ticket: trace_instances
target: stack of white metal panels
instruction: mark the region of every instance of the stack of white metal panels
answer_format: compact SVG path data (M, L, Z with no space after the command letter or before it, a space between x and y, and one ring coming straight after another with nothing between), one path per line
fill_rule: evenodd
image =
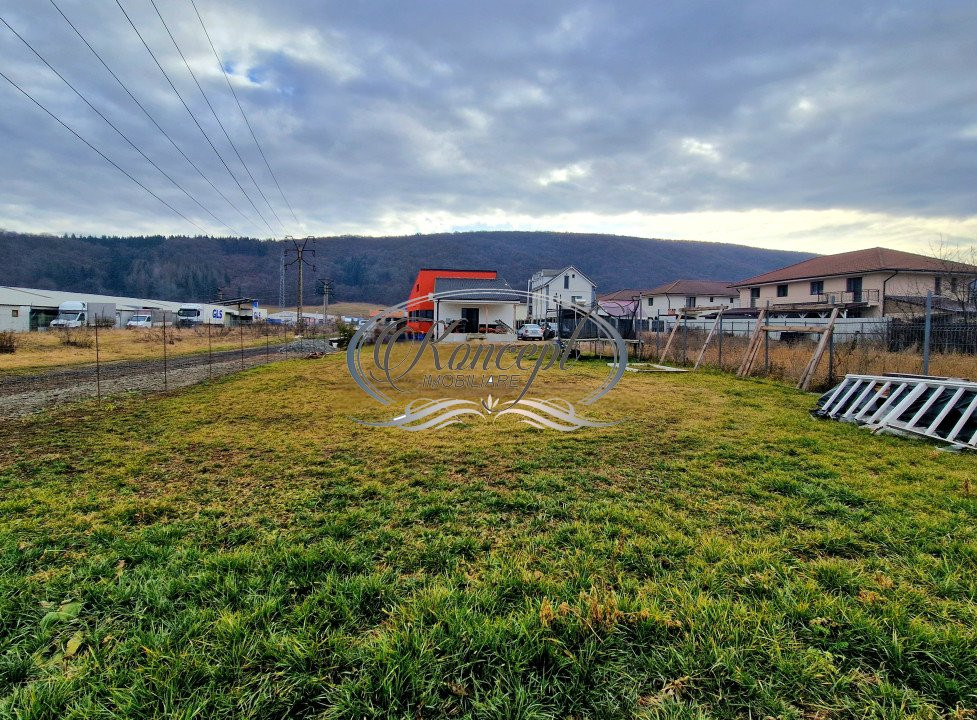
M953 448L977 450L977 383L957 379L899 375L847 375L841 383L821 397L814 412L816 416L855 423L877 432L910 433L949 443Z

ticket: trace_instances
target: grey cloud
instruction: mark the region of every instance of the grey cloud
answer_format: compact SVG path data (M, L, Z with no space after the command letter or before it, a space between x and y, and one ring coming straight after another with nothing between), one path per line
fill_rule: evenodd
M373 228L384 214L440 211L470 216L496 209L538 217L576 211L603 213L845 208L895 214L975 216L972 180L977 169L977 83L970 63L977 54L977 6L964 3L875 3L499 2L474 4L451 2L320 3L309 0L255 0L249 3L197 0L267 153L307 232L330 232L335 226ZM0 203L0 224L24 229L187 232L185 223L137 189L6 86L0 123L8 178ZM259 222L246 223L171 150L90 55L46 0L0 0L3 15L169 172L238 230L267 236ZM152 112L246 214L255 215L188 118L113 2L58 1ZM215 233L221 229L150 169L3 29L0 62L17 80L162 196ZM185 0L170 0L160 5L256 177L283 220L284 209ZM146 0L123 0L234 170L241 171Z

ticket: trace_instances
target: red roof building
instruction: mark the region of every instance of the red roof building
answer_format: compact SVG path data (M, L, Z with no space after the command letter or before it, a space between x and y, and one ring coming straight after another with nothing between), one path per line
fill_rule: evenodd
M407 309L408 313L408 327L413 331L419 333L426 333L430 328L434 320L434 301L428 298L435 292L436 281L440 278L497 280L497 272L493 270L475 270L424 268L419 271L409 294Z

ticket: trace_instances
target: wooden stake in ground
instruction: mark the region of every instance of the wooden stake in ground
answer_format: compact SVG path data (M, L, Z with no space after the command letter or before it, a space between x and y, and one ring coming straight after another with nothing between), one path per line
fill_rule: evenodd
M809 388L824 352L827 347L833 333L835 322L840 313L840 308L836 307L833 311L817 345L810 361L802 374L797 387L803 391L807 391Z
M721 308L718 313L714 323L701 349L693 368L693 370L697 370L702 362L706 351L719 326L725 308Z

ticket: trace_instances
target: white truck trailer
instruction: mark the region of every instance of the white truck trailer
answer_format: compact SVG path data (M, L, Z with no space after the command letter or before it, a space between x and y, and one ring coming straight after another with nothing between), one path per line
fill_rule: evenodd
M207 304L187 304L180 306L177 312L175 322L180 327L194 327L203 325L232 326L232 314L229 309L219 305Z
M113 327L117 324L117 318L116 307L114 303L99 303L83 301L67 301L60 304L57 318L50 323L51 328L71 328L90 327L95 325Z

